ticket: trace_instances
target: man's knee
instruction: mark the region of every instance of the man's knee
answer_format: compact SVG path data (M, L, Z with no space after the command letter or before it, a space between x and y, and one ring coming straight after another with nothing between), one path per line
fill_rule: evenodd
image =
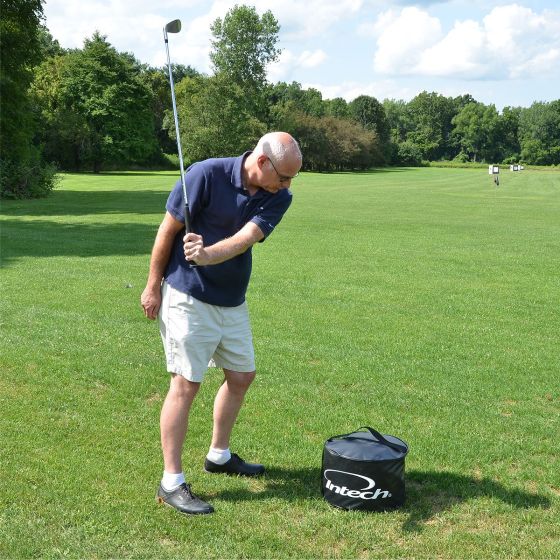
M193 382L188 380L182 376L177 374L173 374L170 383L169 393L173 395L173 397L192 401L200 388L201 382Z
M225 382L227 383L229 389L234 392L241 393L245 393L253 381L256 375L256 371L250 372L237 372L230 370L224 369Z

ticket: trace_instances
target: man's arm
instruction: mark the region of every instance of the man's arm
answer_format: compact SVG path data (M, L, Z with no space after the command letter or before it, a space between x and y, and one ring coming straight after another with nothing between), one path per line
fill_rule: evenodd
M178 232L184 227L184 223L176 220L168 211L165 216L158 230L152 251L148 278L146 286L141 296L141 305L144 310L145 316L150 319L156 319L161 303L161 283L166 266L169 260L174 239Z
M219 264L236 256L243 253L253 245L263 239L264 235L261 229L254 222L248 222L244 227L231 237L227 238L205 248L202 236L190 232L183 237L185 258L203 266Z

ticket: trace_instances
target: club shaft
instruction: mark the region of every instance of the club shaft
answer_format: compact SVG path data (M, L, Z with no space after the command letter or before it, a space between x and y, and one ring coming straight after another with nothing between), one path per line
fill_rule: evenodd
M180 135L178 116L176 103L174 83L170 58L167 32L164 27L164 37L166 49L168 70L170 85L174 118L177 145L180 168L180 172L185 208L185 227L188 234L191 230L190 225L188 199L187 195L185 179L184 168Z

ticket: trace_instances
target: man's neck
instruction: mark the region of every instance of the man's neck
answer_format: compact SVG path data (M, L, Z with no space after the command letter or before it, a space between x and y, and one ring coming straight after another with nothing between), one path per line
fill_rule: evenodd
M242 182L244 187L248 192L251 197L258 191L259 187L252 185L249 178L249 171L253 164L251 160L253 154L249 154L244 160L242 166Z

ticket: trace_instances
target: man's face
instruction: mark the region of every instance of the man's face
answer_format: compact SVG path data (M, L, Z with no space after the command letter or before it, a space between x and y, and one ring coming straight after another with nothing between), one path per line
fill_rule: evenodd
M268 192L275 193L280 190L289 188L292 180L298 175L302 163L296 159L292 160L287 158L286 160L280 163L276 163L269 157L263 154L261 165L262 180L259 187Z

